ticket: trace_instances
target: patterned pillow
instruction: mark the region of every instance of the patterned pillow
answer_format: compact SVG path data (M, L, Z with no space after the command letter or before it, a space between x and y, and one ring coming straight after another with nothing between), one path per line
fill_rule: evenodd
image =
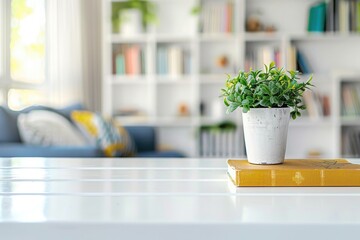
M28 113L23 113L19 115L17 122L20 135L22 141L27 144L45 146L86 146L86 141L76 127L75 127L64 117L54 112L45 110L35 110Z
M112 123L105 121L102 117L95 113L87 111L73 111L71 114L71 118L80 129L90 141L94 142L97 146L101 148L106 156L110 157L117 156L133 156L135 153L135 145L133 141L130 136L124 128L120 127L116 128Z

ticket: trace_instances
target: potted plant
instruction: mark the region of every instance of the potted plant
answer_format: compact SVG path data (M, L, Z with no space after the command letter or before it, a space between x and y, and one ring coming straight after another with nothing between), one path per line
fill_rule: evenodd
M302 96L305 90L313 86L311 82L312 76L306 82L299 82L299 71L286 71L282 68L276 68L274 61L262 70L251 70L248 72L240 71L238 75L232 78L228 76L225 88L222 89L222 95L224 98L224 102L227 107L227 113L233 112L238 108L242 109L245 142L248 160L251 164L281 164L284 160L286 147L288 126L290 118L295 119L301 116L300 110L306 109Z
M150 23L156 22L155 4L147 0L126 0L128 1L114 2L112 4L112 18L113 32L119 32L125 35L132 35L142 33L144 28Z

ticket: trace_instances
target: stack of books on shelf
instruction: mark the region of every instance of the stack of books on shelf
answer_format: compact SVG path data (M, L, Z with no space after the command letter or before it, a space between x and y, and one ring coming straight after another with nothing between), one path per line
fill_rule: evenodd
M342 136L342 144L343 148L342 151L342 155L346 157L360 157L360 128L358 127L353 127L349 128L346 128L343 133Z
M281 54L280 50L276 47L272 46L262 46L260 47L253 48L249 50L248 50L246 54L245 65L245 71L249 71L251 67L251 69L259 69L264 68L264 64L268 65L269 63L274 62L275 62L276 66L283 66L283 64L281 60Z
M302 73L304 74L308 74L313 72L307 59L305 55L298 49L293 45L292 47L291 45L287 52L287 69L292 70L297 70Z
M138 75L145 74L145 61L144 50L141 46L137 45L117 45L113 47L113 74L120 75Z
M352 32L360 32L360 0L330 0L318 3L310 7L309 11L308 28L308 32L337 32L337 31L345 33Z
M200 32L207 33L229 33L233 32L233 5L232 1L226 2L213 1L215 2L207 2L202 6L200 20Z
M246 155L245 150L245 145L242 128L222 129L216 126L202 126L200 129L200 157L217 157L244 156Z
M341 94L342 100L341 105L341 111L342 116L346 117L347 116L351 117L352 116L360 116L360 84L348 83L344 83L341 89Z
M314 119L326 117L330 116L330 99L328 95L321 94L316 92L309 91L305 91L303 95L304 101L305 104L307 109L306 110L309 117Z
M157 51L157 70L158 74L163 75L171 75L173 76L186 74L190 74L190 67L191 63L190 52L183 48L179 46L160 46Z

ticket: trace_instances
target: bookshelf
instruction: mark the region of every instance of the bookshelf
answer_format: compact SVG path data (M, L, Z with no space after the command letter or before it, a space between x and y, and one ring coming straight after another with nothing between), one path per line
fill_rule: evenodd
M348 122L342 122L339 110L341 100L339 80L336 70L346 69L350 72L360 69L359 50L360 32L307 32L308 10L319 1L313 0L269 0L155 0L158 23L147 27L146 31L132 36L125 36L112 31L111 16L111 6L120 0L103 0L103 115L112 116L122 125L151 125L157 128L160 144L174 147L181 150L189 156L201 156L199 128L204 125L216 124L224 120L234 121L241 128L241 112L226 115L222 100L218 98L226 77L226 73L233 75L240 69L252 67L263 59L275 58L283 66L289 69L293 64L295 56L291 49L295 47L304 56L314 75L317 96L327 97L329 115L305 113L303 117L290 123L287 152L287 157L306 157L310 153L324 157L335 157L343 155L341 141L343 133L342 129L347 127ZM117 74L114 70L114 49L134 45L142 50L141 60L144 70L141 74ZM274 32L257 31L253 32L247 31L247 21L252 18L259 19L264 28L275 28ZM191 9L200 3L205 15L191 15ZM213 24L207 16L211 13L218 14ZM313 103L323 109L323 104L320 100ZM170 72L165 70L175 63L176 67ZM228 15L233 17L229 25ZM285 18L284 12L292 18ZM251 60L250 56L261 58ZM172 55L171 60L163 59ZM215 10L221 9L221 14ZM304 79L310 75L304 74Z
M338 100L335 105L336 116L335 116L337 140L337 147L338 154L347 157L360 157L360 144L359 139L360 121L360 71L341 71L334 73L334 83L336 91L335 96Z

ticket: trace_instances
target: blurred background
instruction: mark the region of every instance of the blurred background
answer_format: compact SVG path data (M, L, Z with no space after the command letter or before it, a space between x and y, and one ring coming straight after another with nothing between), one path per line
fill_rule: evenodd
M128 0L0 0L0 102L14 111L37 104L60 107L75 103L83 104L89 109L111 118L120 126L150 126L156 129L158 149L175 149L190 157L246 157L240 111L227 115L220 94L228 74L234 77L240 69L261 68L273 60L279 67L302 72L301 81L313 75L315 90L304 95L304 102L308 106L302 117L290 123L286 157L360 157L360 0L158 0L150 1Z

